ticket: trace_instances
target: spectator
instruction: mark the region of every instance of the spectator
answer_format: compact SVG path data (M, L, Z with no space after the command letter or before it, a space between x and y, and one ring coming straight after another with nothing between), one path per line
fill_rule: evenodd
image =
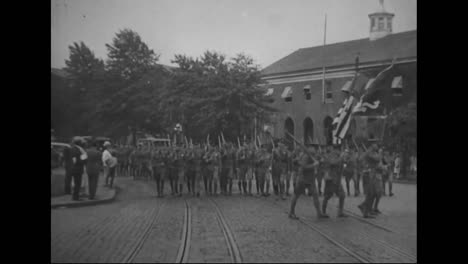
M103 146L104 150L102 153L102 161L104 168L104 177L106 180L106 187L107 185L107 181L109 174L109 167L108 165L109 161L112 157L109 150L108 150L111 145L110 142L106 141Z
M73 178L74 186L72 197L72 200L79 201L79 196L82 178L83 173L85 164L87 159L87 155L82 147L84 144L83 140L79 137L74 137L72 143L72 148L70 151L72 162L71 177Z
M71 148L67 147L65 147L63 151L63 155L65 172L65 194L71 194L71 185L72 179L71 172L73 165L71 154Z
M394 165L394 170L393 172L396 179L400 179L401 175L400 177L401 163L401 159L399 153L397 153L395 158Z
M117 165L118 161L117 163L116 153L114 152L111 153L111 157L108 161L109 171L107 178L106 176L106 185L107 185L112 188L113 187L113 183L115 176ZM110 185L108 182L110 178Z
M101 153L98 149L98 142L94 142L92 146L88 149L87 150L88 156L88 160L86 165L86 169L88 177L89 191L89 199L92 200L95 198L99 176L102 167L101 158Z

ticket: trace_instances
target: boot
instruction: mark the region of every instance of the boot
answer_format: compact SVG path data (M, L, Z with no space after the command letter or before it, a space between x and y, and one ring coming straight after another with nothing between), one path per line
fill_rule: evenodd
M329 217L326 213L327 206L328 200L326 199L324 199L322 203L322 218L329 218Z

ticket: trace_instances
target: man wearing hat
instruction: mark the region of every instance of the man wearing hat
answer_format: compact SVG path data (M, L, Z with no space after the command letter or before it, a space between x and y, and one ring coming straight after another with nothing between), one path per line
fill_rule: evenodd
M102 160L104 171L104 179L106 179L106 186L107 184L107 180L109 176L110 170L109 163L112 156L109 150L111 143L108 141L106 141L103 145L104 150L102 154Z
M84 168L87 159L87 155L83 148L84 144L84 140L79 137L74 137L72 141L72 147L70 152L73 165L72 164L71 174L73 181L74 185L72 197L72 200L79 201L79 196L81 185L82 180L82 176L84 172Z
M99 144L96 140L91 146L91 147L86 150L87 152L88 158L86 166L86 171L88 176L89 192L89 199L92 200L95 198L99 176L102 167L101 152L98 150Z

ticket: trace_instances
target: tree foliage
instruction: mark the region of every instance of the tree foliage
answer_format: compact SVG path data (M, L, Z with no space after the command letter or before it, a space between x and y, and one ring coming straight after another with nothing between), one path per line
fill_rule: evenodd
M169 112L167 124L171 124L180 120L191 137L202 140L209 134L217 135L222 131L228 140L234 140L238 136L245 134L250 134L254 117L266 112L271 112L276 110L269 106L267 100L263 95L265 91L259 87L261 81L259 68L250 57L240 54L228 61L225 56L216 52L207 51L199 58L195 59L182 55L176 55L173 62L180 66L173 79L171 89L166 92L166 108Z

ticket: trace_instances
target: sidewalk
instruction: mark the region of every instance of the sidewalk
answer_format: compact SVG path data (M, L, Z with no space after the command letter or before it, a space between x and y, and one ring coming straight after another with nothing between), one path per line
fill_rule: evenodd
M93 205L110 202L114 200L116 196L117 192L116 188L98 187L98 191L96 195L94 200L89 200L88 197L80 197L81 201L73 201L71 195L64 195L51 198L51 208L68 207L77 207Z

